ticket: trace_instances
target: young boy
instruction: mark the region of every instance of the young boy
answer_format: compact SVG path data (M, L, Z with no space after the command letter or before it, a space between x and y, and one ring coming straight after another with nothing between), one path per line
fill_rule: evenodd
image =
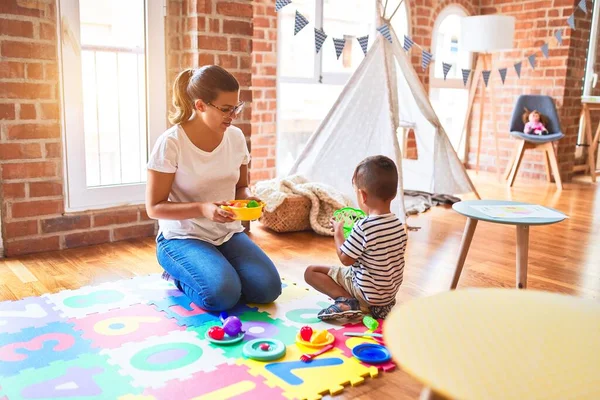
M403 279L404 259L407 238L402 222L390 211L391 203L397 194L398 176L396 164L386 156L373 156L365 159L355 169L353 181L359 206L369 216L357 222L347 240L344 239L342 222L332 221L335 242L338 256L344 267L309 266L305 272L305 281L319 291L335 299L335 303L319 312L318 318L322 320L352 318L362 315L363 311L370 312L376 318L385 318L395 304L395 297Z

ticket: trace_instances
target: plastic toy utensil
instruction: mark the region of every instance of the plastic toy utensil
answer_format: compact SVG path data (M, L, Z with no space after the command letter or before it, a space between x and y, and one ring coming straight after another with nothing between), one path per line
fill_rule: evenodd
M331 344L324 347L320 350L314 353L310 354L305 354L301 355L300 360L305 363L309 362L314 358L334 348L335 347Z

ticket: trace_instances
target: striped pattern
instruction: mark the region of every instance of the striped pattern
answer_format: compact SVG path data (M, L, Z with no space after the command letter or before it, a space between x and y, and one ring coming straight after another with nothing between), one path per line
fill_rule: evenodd
M482 73L485 85L487 88L489 80L491 72L490 70L483 70Z
M357 261L353 266L353 283L359 288L370 305L377 306L383 306L393 302L403 280L404 260L407 238L401 221L393 214L387 214L376 216L370 216L359 221L355 226L348 238L341 247L341 251Z
M442 62L443 70L444 80L448 79L447 78L447 76L452 66L453 65L448 63Z
M339 59L339 58L342 53L345 46L346 41L345 39L341 39L333 38L337 59Z
M585 12L586 16L587 14L587 7L586 0L581 0L578 4L578 6L581 10Z
M516 63L515 62L514 67L516 72L519 78L521 77L522 62L520 61Z
M528 58L529 62L533 70L534 68L535 70L536 62L536 57L535 53L528 56Z
M327 37L328 37L323 30L316 28L314 28L315 38L315 49L317 54L319 53Z
M305 17L300 13L296 10L295 20L294 35L295 35L300 32L303 28L307 26L309 22L306 17Z
M276 7L275 5L276 11L280 11L282 8L290 4L291 4L291 0L276 0Z
M575 27L575 18L574 14L572 14L568 17L567 22L567 23L572 30L576 30Z
M423 71L425 71L429 65L431 61L433 56L432 54L425 50L423 50L422 53L422 67Z
M545 43L542 47L541 45L541 50L545 58L548 58L549 56L549 47L548 43Z
M411 49L414 44L414 41L409 37L405 35L404 36L404 43L403 47L406 52L407 52Z
M467 83L471 72L471 69L461 69L463 79L463 83L465 87Z
M504 84L506 79L507 73L507 68L502 68L498 70L501 78L502 83Z
M392 43L392 37L389 28L390 27L386 24L385 24L381 26L376 29L381 33L381 35L385 38L391 43Z
M368 35L361 37L357 38L358 41L365 56L366 56L368 47L369 35Z
M555 33L554 37L555 36L558 42L558 44L562 46L563 45L563 41L562 34L563 33L562 29L558 29Z

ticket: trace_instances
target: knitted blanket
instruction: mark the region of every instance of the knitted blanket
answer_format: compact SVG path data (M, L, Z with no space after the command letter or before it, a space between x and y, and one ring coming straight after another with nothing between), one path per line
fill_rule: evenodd
M330 222L334 211L343 207L352 206L352 200L329 185L314 182L310 182L301 175L294 175L283 179L275 179L257 182L254 186L254 192L265 204L264 210L268 212L274 212L283 202L286 198L292 194L301 195L306 197L311 201L310 220L311 228L318 234L329 236L333 235Z

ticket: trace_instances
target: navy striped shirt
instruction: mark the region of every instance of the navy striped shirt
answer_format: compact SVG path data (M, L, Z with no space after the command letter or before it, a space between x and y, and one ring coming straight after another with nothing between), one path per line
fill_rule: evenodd
M404 260L407 238L402 222L392 213L381 215L369 216L357 222L348 238L341 247L341 251L348 256L356 260L353 266L353 283L359 288L370 305L379 306L387 305L393 301L403 280Z

